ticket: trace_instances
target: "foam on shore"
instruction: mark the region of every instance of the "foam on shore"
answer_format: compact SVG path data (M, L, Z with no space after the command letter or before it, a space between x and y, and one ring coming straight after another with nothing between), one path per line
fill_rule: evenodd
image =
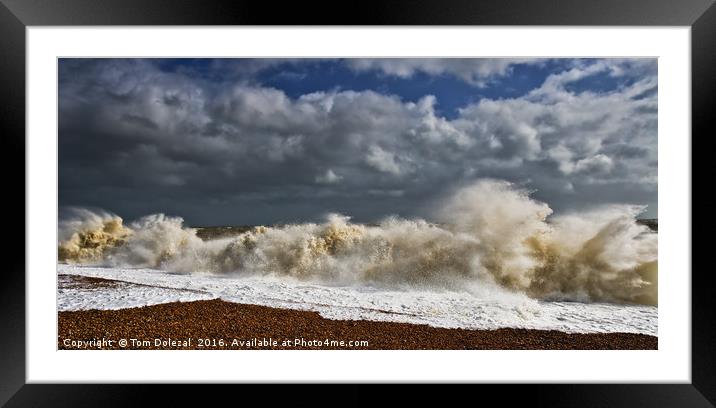
M289 309L318 311L323 317L340 320L367 320L424 324L436 327L474 329L520 328L554 330L570 333L590 333L621 332L657 335L658 309L654 306L552 301L538 301L520 293L507 297L502 293L492 298L487 294L481 297L467 291L441 290L410 290L388 289L368 285L332 286L281 277L259 276L231 276L216 274L178 274L154 269L110 268L59 264L57 273L117 280L138 285L84 289L65 288L58 291L58 311L126 308L180 301L218 298L230 302L261 305Z

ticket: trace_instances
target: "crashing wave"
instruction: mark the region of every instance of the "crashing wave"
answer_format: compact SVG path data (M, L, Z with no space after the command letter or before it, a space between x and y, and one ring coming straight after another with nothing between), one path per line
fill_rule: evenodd
M273 227L260 226L234 237L205 241L197 237L194 229L183 227L183 219L160 214L144 217L126 226L118 216L82 211L79 218L61 224L59 257L62 262L155 268L188 273L229 273L285 276L340 285L372 285L409 288L413 287L458 290L496 287L506 291L519 292L537 299L550 299L657 304L657 235L635 221L645 207L627 205L609 206L584 213L554 216L548 205L530 198L528 193L507 182L483 180L450 196L436 212L436 222L390 218L374 226L351 223L349 217L333 214L322 223L307 223Z

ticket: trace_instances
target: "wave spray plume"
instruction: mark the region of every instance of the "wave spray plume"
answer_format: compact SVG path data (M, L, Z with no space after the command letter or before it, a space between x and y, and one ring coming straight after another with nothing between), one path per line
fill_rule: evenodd
M258 227L233 237L204 241L198 238L194 229L183 227L183 219L159 214L147 216L125 226L118 216L78 210L73 218L60 224L59 260L63 262L114 266L155 268L187 273L252 274L289 277L335 285L372 285L385 287L451 290L517 292L540 300L598 301L657 305L657 234L635 221L645 207L626 205L613 205L578 214L554 215L548 205L530 198L527 192L503 181L482 180L457 192L445 200L436 213L436 224L420 219L412 220L389 218L374 227L351 223L349 217L333 214L322 223L306 223L275 227Z

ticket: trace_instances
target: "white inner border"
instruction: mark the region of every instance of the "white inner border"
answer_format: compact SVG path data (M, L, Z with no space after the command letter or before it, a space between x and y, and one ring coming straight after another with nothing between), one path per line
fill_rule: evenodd
M342 28L140 27L27 27L27 132L26 307L27 383L56 382L199 382L276 381L447 381L504 382L691 382L691 299L690 110L690 27L629 28L537 27ZM56 324L57 110L57 57L204 56L208 57L397 56L465 57L550 56L643 56L658 57L659 115L659 281L659 351L205 351L57 351Z

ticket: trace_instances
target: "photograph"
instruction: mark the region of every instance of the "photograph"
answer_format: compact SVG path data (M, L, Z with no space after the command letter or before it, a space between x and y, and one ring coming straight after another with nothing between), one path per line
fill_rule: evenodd
M177 1L0 0L0 87L5 98L0 110L9 197L5 229L13 234L0 287L0 407L53 406L135 407L151 400L190 401L197 385L223 385L200 397L207 404L235 399L236 385L251 395L252 385L336 385L339 400L365 401L368 385L459 384L467 396L523 407L716 407L715 309L709 268L698 267L698 230L708 218L694 216L694 159L711 135L716 78L716 0L500 1L366 2L345 8L326 3L271 4L241 0ZM296 392L269 394L271 400L295 403ZM458 393L436 394L443 404L465 399ZM402 404L428 394L397 392ZM258 386L254 395L266 399L265 387Z
M57 350L658 350L658 58L521 57L517 58L344 57L208 58L57 58Z

